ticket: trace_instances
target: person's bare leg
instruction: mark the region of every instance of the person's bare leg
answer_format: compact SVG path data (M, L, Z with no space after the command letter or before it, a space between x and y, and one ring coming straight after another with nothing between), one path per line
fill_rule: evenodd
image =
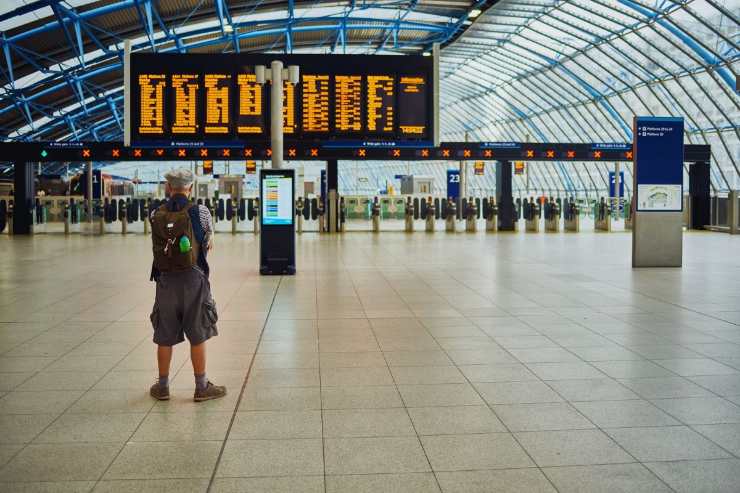
M157 357L159 373L160 378L168 377L169 373L172 355L172 346L165 346L159 345L157 349Z
M150 389L150 395L159 400L165 400L169 399L169 373L172 355L172 346L166 346L158 345L157 350L157 356L159 376L158 380Z
M202 401L220 398L226 395L226 388L222 386L216 386L209 382L206 375L206 345L204 341L203 343L196 345L191 345L191 360L195 378L196 388L194 398L197 401Z
M195 376L205 374L206 370L206 343L202 342L201 344L195 345L191 345L191 360L194 372Z

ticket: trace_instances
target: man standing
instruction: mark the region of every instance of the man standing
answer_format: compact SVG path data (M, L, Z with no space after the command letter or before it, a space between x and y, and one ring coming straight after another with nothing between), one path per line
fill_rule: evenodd
M194 401L204 401L223 397L226 393L226 387L213 385L206 377L206 341L217 334L216 324L217 316L216 305L211 295L208 277L210 270L205 256L213 247L212 233L214 227L207 207L193 204L190 200L194 178L190 170L182 168L165 173L168 200L151 214L153 253L154 258L150 280L156 281L156 296L153 310L150 317L154 331L153 342L158 345L157 354L159 379L150 389L151 396L159 400L169 400L169 372L173 346L183 341L186 335L191 346L191 357L195 378Z

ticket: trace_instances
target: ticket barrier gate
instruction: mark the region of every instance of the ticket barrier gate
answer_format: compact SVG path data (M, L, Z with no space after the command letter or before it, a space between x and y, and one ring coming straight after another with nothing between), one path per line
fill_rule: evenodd
M414 232L414 205L411 197L407 197L405 207L405 232Z
M549 201L545 202L544 206L545 228L545 232L559 232L560 228L560 223L561 209L560 204L551 197Z
M594 205L594 226L596 231L600 231L611 232L612 227L610 205L605 201L604 197L601 197L600 201Z
M486 231L492 231L494 232L498 230L498 207L495 201L494 197L483 198L482 203L483 216L486 221Z
M13 211L14 205L12 199L7 200L3 199L0 202L0 233L4 232L7 227L8 231L8 235L12 235L13 217Z
M347 208L344 197L340 197L339 202L339 217L338 232L345 232L345 225L347 214Z
M570 199L565 199L563 206L564 227L564 231L575 232L579 232L580 226L580 212L579 207L574 200L572 196Z
M535 202L532 197L527 203L526 199L523 203L523 210L525 221L525 232L539 232L539 226L541 210L539 205Z
M512 207L513 220L514 232L518 232L520 227L520 221L523 217L524 211L523 213L523 209L520 198Z
M628 199L624 204L624 212L625 230L632 230L633 226L633 219L632 200Z
M476 204L475 200L472 197L467 200L465 207L466 232L477 232L477 221L479 214L479 209Z
M303 222L304 218L303 214L304 210L304 203L302 197L298 197L297 201L296 199L295 214L297 219L296 228L296 232L301 235L303 231Z
M424 212L421 218L425 219L425 232L434 232L436 225L436 220L438 216L437 208L436 208L434 203L432 197L428 197L426 201L422 198L420 202L423 208Z
M315 209L316 213L316 217L315 217L318 221L318 229L320 233L327 232L325 224L325 215L324 202L322 197L317 197L314 203L312 200L312 209Z
M447 199L446 206L447 204L445 217L446 231L449 232L456 232L456 227L455 222L458 215L458 211L456 201L450 197Z
M372 204L371 214L372 220L372 231L376 233L380 231L380 220L381 206L377 196L375 197Z
M260 201L259 197L255 197L252 201L252 211L253 231L255 235L260 233L260 220L261 214Z

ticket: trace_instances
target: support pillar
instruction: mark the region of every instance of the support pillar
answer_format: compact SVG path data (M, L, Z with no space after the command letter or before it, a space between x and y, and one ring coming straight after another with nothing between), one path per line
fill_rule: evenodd
M513 199L512 190L512 166L510 161L498 161L496 164L496 203L498 206L498 229L501 231L514 231L515 227L514 222Z
M738 190L733 190L729 192L728 199L728 217L729 231L731 235L740 234L740 194Z
M337 226L338 224L338 160L328 160L326 167L326 182L327 196L326 200L328 215L328 231L335 234L338 230Z
M689 229L704 229L704 226L711 224L710 168L710 162L696 162L689 165L689 208L690 212L689 225Z
M14 162L14 201L12 231L13 234L31 234L33 230L33 219L35 192L34 172L32 163L24 162Z

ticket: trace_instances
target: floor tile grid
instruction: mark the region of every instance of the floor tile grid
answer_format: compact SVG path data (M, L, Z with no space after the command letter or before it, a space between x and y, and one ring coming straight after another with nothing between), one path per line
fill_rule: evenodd
M556 486L548 475L546 470L541 466L538 463L530 453L527 447L520 441L515 432L512 431L503 419L498 414L490 403L485 399L483 397L473 383L463 374L468 384L475 390L486 405L499 419L508 432L527 455L537 468L547 479L553 487L553 488L557 490ZM620 445L610 438L609 439L626 454L633 458L635 463L640 462ZM547 382L541 381L555 392L557 393L557 391L548 385ZM596 428L595 429L601 430L595 423L591 422ZM579 414L588 420L588 418L584 416L579 411L575 410ZM589 466L597 466L602 464L589 464ZM447 352L447 350L443 348L443 351ZM570 402L563 398L565 402Z
M652 313L650 308L647 308L641 311L644 313L650 315L650 317L642 317L641 320L648 320L651 316L654 320L659 318L660 309L659 307L658 311L653 312ZM642 330L647 330L645 329L645 325L643 322L637 321L632 321L634 326L639 326L641 322L642 323L643 323L642 327L639 328ZM661 317L664 319L665 321L665 317ZM426 286L429 287L429 285ZM676 342L675 340L674 343ZM672 373L674 372L669 372Z
M322 342L321 333L321 328L317 326L317 331L318 363L319 395L321 427L321 443L323 474L323 490L326 493L327 488L326 450L326 441L324 407L324 396L322 391L323 387L321 365L321 346ZM319 313L319 310L318 277L315 277L314 291L317 317Z
M103 380L106 376L115 369L117 365L138 348L148 340L146 336L143 340L133 346L130 351L122 356L112 367L102 374L98 380L91 386L86 391L82 392L78 398L73 400L65 409L58 413L54 419L30 440L23 445L5 464L0 470L0 474L4 468L9 465L13 459L19 455L30 445L36 443L35 440L54 424L61 417L78 402L99 382ZM97 480L93 485L100 481L109 467L110 467L128 442L135 433L146 418L146 415L139 423L129 438L122 443L120 449ZM93 333L79 344L60 356L55 361L62 358L101 332L114 323L114 320L103 326L101 329ZM62 321L59 325L64 324Z
M460 370L458 366L450 356L447 349L438 344L437 338L426 330L427 333L436 341L442 351L446 354L452 363L463 375L466 381L473 389L477 393L479 397L502 424L508 433L519 446L539 471L545 477L552 487L556 490L555 486L549 478L545 475L543 470L537 464L537 463L528 451L522 445L506 424L500 418L487 401L485 400L472 383ZM421 437L408 410L408 406L403 397L403 394L399 391L396 379L391 371L392 377L397 390L401 396L402 401L407 414L411 422L430 468L433 474L438 487L442 490L443 489L438 476L438 472L433 468L427 451L423 444ZM387 365L390 366L384 351L383 353ZM371 325L372 329L377 341L377 335ZM397 295L402 298L401 294L396 291ZM496 342L489 335L492 342ZM415 318L414 320L419 320Z
M711 440L711 438L705 434L698 430L696 425L690 425L683 422L679 417L671 415L671 413L665 410L661 409L653 402L649 399L644 399L645 401L650 403L655 409L665 413L682 423L682 425L687 427L697 433L701 436L713 443L725 452L738 459L738 455L733 453L729 450L722 446L714 440ZM609 435L609 439L613 442L627 454L634 458L636 462L640 464L644 467L650 470L650 474L662 483L668 488L671 486L665 481L663 477L658 476L654 471L652 467L651 469L648 464L640 461L627 451L622 445L618 443ZM596 332L592 331L589 327L577 320L572 320L591 332L596 334ZM670 369L666 368L667 371L674 374L677 378L681 378L682 380L686 380L691 381L684 377L674 373ZM728 460L725 458L720 458L718 459L703 459L706 461L716 461L720 462ZM554 468L551 466L542 471L550 481L550 477L547 474L547 469L556 469L557 466ZM592 422L596 428L603 432L602 428L592 421ZM711 391L711 389L706 389L716 396L721 398L723 397ZM533 324L529 324L532 328L538 332L537 327ZM645 330L638 325L634 324L630 324L640 329ZM566 402L571 403L565 397L561 395L561 396ZM558 346L564 348L562 349L569 350L559 344L558 344ZM555 388L551 389L560 395ZM731 402L724 398L722 399L731 404ZM507 426L505 422L501 420L504 426ZM628 349L630 349L627 347L620 344L619 345ZM638 427L630 426L629 428L640 428ZM447 350L444 347L443 349L446 353ZM549 386L545 380L544 382L542 382ZM477 392L477 389L474 385L473 387ZM660 364L659 361L654 361L658 364ZM645 360L650 361L647 357ZM491 410L495 413L492 407ZM675 306L679 309L681 307ZM528 365L524 362L525 366ZM483 398L482 394L480 398ZM569 466L563 466L566 467L571 467ZM507 348L502 348L505 350ZM579 355L574 355L577 357ZM489 403L486 401L487 405ZM587 419L589 417L584 417ZM516 440L516 436L514 434L515 438ZM619 343L615 341L615 343ZM467 379L467 375L465 378ZM520 442L520 446L522 445ZM648 378L650 377L645 377ZM581 414L583 413L578 413ZM517 441L519 444L518 440Z
M255 359L257 355L267 326L270 319L270 314L274 306L279 291L283 276L280 276L272 294L272 298L269 305L266 309L267 315L264 319L257 341L254 351L251 355L249 364L246 370L236 403L234 408L225 434L209 479L206 492L209 492L213 490L220 464L235 420L245 393L246 388L254 365Z
M68 351L64 352L44 366L31 374L27 379L15 386L15 388L21 386L24 382L29 380L44 370L74 351L74 350L83 345L98 334L102 332L109 326L115 322L111 321L102 326L101 328L84 339L75 346L71 347ZM101 380L115 367L115 365L106 372L98 379L74 401L61 412L59 414L47 427L50 426L61 416L70 408ZM55 328L65 324L65 320L63 320L58 323L53 325L27 342L32 342L33 339L42 335ZM123 356L116 363L116 365L122 361L125 357L136 349L144 341L142 340L132 348L130 352ZM37 436L41 434L46 428L43 429ZM35 392L44 392L42 391L32 391ZM34 441L30 440L27 444ZM2 354L4 355L8 352Z
M656 409L667 414L705 438L711 441L726 452L738 458L740 458L737 454L727 449L715 440L713 440L699 429L703 425L698 425L684 422L680 416L673 415L669 410L662 409L655 404L654 399L646 398L644 400L650 403ZM704 389L725 402L732 406L735 402L726 399L725 396L715 392L709 387L686 376L677 374L669 368L661 364L661 359L644 358L644 360L657 364L664 368L669 372L674 374L678 378L690 382ZM719 321L724 321L720 318L712 315L704 314L696 310L673 304L677 310L687 310L693 313ZM727 343L733 345L737 345L732 341L721 337L699 328L692 327L692 330L714 337L718 337ZM640 324L627 322L628 324L638 329L663 337L663 333L658 331L653 331L643 328ZM704 359L711 360L721 365L724 363L716 358L705 354L697 353ZM570 319L587 330L595 333L586 325L574 317ZM690 347L679 342L677 345L692 351ZM615 340L615 344L629 350L629 347L621 344ZM637 380L644 378L652 378L650 377L632 377L632 379ZM660 301L650 296L644 295L642 296ZM537 327L532 327L537 331Z
M553 488L557 490L556 486L552 481L551 477L548 476L546 468L541 467L535 459L517 437L516 433L512 432L506 423L498 414L490 403L486 400L473 383L469 379L463 372L464 377L468 383L478 394L481 399L486 405L499 419L508 432L540 471L547 479L553 487ZM634 463L641 463L638 459L631 454L618 443L606 434L604 434L613 444L634 460ZM595 428L603 433L603 430L595 423L581 413L576 409L573 409L585 419L592 423ZM554 392L560 396L566 403L571 404L565 397L561 395L545 381L539 380L549 387ZM649 474L669 488L671 487L651 471ZM508 353L514 358L516 357L505 348L501 347L502 350ZM447 349L440 345L443 351L450 356ZM589 464L589 466L598 466L602 464ZM450 358L455 366L457 367L457 365L452 358ZM494 339L489 336L492 342L496 343ZM437 339L434 335L430 334L433 338ZM532 327L536 330L537 330L537 327ZM554 468L552 465L548 468ZM560 466L563 467L570 467L568 466ZM522 363L526 366L528 364ZM434 471L436 476L436 471Z
M712 389L702 385L698 382L694 381L687 376L681 375L672 370L668 367L661 365L661 361L665 361L665 358L649 358L640 356L642 360L651 362L660 366L678 378L691 382L705 389L713 394L731 404L724 396L713 391ZM609 334L604 335L592 330L590 327L577 318L565 316L576 324L595 335L599 336L603 335L609 340ZM661 337L664 335L660 332L657 332L646 329L639 324L627 322L628 324L640 330L651 333ZM548 337L548 339L564 350L569 352L577 358L582 360L582 358L568 347L562 345ZM697 357L700 356L704 359L711 360L720 365L724 366L722 361L720 361L716 358L697 353ZM548 336L546 332L541 332L536 325L525 320L524 322L534 330L546 337ZM691 351L691 348L683 344L666 341L666 344L679 346ZM611 341L615 344L627 350L631 350L629 346L622 344L618 341ZM694 329L707 335L717 337L710 333L698 329ZM677 309L682 310L686 308L679 305L671 304ZM689 309L692 312L702 316L707 316L697 311ZM737 345L733 342L728 340L726 342L734 346ZM645 378L652 378L650 377L641 377L629 377L634 379ZM654 300L661 301L653 297L642 295ZM716 317L710 316L710 318L717 320L722 320ZM621 361L619 360L604 360L604 362L613 361ZM589 361L585 361L588 365L592 363ZM454 279L455 274L451 273ZM739 375L740 375L740 372L735 372ZM464 283L464 280L460 281Z
M390 368L389 362L384 352L381 351L395 388L401 399L405 413L413 429L420 447L424 454L425 459L434 478L437 488L442 492L442 487L432 465L431 461L427 452L423 445L420 435L408 410L408 408L399 389L396 378ZM371 323L370 328L376 343L380 348L380 342L375 330ZM353 282L354 289L357 294L357 288L355 283ZM400 297L400 295L394 288L394 292ZM409 305L404 302L404 304Z

